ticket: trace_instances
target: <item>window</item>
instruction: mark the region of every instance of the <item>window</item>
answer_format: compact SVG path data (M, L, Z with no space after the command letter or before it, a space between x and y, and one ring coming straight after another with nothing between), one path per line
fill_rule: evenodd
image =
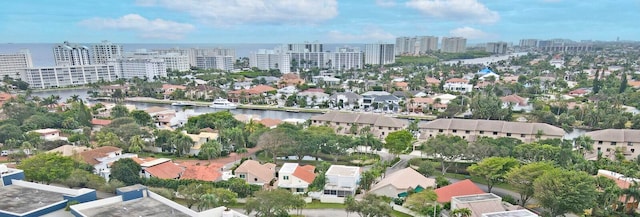
M633 154L635 151L635 149L630 149L630 150Z
M289 177L287 176L283 176L283 180L289 180Z
M383 127L379 126L379 130L382 130L382 128Z
M633 146L633 143L632 142L628 142L627 146L628 145L629 146Z
M498 132L493 132L493 135L498 135Z
M521 138L525 138L526 137L525 134L521 134L520 136Z
M598 147L597 150L600 151L601 151L601 147Z
M611 142L611 145L614 146L618 143L615 142Z
M457 133L457 130L452 130L453 133Z
M259 180L256 178L254 178L254 181L257 182Z
M484 131L479 131L479 134L484 134Z
M296 188L296 192L304 192L304 189L302 188Z
M510 133L505 134L509 137L511 137L513 135Z
M246 175L244 174L239 174L239 178L244 179L246 178Z
M603 141L598 141L598 144L603 144Z
M439 129L438 132L443 133L443 129Z
M464 139L466 139L466 136L461 137Z
M470 134L470 131L468 130L464 132L467 134Z

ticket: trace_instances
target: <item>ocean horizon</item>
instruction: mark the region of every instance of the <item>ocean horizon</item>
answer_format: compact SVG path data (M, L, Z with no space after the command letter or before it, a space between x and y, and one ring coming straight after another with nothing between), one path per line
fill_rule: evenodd
M284 44L282 43L236 43L232 44L216 43L121 43L113 42L111 43L121 44L125 52L130 51L134 51L138 49L146 49L150 50L155 49L182 48L213 48L217 47L226 48L232 48L236 49L236 58L245 57L249 57L249 54L260 49L271 49ZM31 54L34 67L39 67L54 66L55 62L53 56L53 46L60 43L4 43L0 45L0 54L5 53L14 53L24 49L28 50ZM340 47L348 46L353 47L359 47L362 51L364 48L364 44L350 43L341 44L339 43L324 43L325 47L325 51L333 51ZM79 43L71 42L72 43L88 46L99 43Z

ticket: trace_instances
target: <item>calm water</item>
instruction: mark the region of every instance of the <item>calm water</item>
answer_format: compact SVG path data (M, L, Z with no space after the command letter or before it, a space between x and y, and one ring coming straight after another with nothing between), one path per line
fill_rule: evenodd
M300 113L281 111L260 110L242 109L236 109L230 111L235 114L240 114L257 115L262 118L269 118L278 119L282 120L291 118L296 119L301 119L306 120L316 114L308 113ZM51 90L35 92L31 95L38 96L42 98L48 97L52 95L59 95L62 103L67 99L74 95L80 96L80 98L84 99L90 95L86 93L88 89L75 89L71 90ZM175 109L173 110L179 111L183 109L182 107L171 106L170 104L143 103L141 102L126 102L126 104L134 105L138 109L145 109L149 107L156 106ZM202 107L198 106L193 108L196 113L208 113L213 112L222 111L225 109L216 109L208 107Z
M236 57L249 57L250 52L254 52L260 49L272 49L283 44L277 44L273 43L269 44L137 44L121 43L125 52L130 51L134 51L138 49L146 49L150 50L155 49L182 48L212 48L216 47L227 48L236 48ZM31 53L32 59L34 66L39 67L51 66L55 65L53 58L53 53L52 49L55 43L6 43L4 44L0 44L0 53L14 53L19 51L22 49L28 49ZM325 44L325 49L332 51L339 47L349 46L354 47L358 47L362 50L364 50L364 44ZM89 46L96 43L76 43L82 45Z

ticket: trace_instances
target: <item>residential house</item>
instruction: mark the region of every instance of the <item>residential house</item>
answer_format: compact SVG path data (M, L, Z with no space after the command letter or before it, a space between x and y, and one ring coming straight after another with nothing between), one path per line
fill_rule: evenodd
M330 95L323 92L311 91L304 91L297 94L298 97L306 97L306 101L308 106L316 105L320 105L328 101L330 96Z
M332 112L328 112L324 114L313 116L310 118L312 126L327 126L335 129L337 134L349 134L352 132L351 128L354 127L358 134L363 127L369 127L371 132L375 137L383 139L391 132L403 129L408 125L405 121L398 119L377 114L355 113Z
M261 84L269 85L273 85L277 84L280 79L280 78L272 76L259 76L255 78L253 78L259 80ZM263 80L264 82L264 83L262 82Z
M403 91L408 91L409 89L409 84L407 82L401 81L403 82L396 82L395 81L394 86L397 88Z
M181 90L186 92L187 87L183 85L177 85L167 84L163 84L161 90L162 90L161 94L162 93L164 97L164 99L170 99L172 93L178 90Z
M301 79L298 74L294 73L289 73L282 75L279 82L278 83L278 88L280 88L288 86L296 86L301 85L305 83L304 79Z
M277 127L277 126L283 122L284 121L277 119L265 118L260 120L259 119L259 124L260 123L266 127L272 129Z
M437 200L438 203L443 203L450 202L453 197L480 194L484 194L485 192L469 179L466 179L461 181L450 184L446 186L441 187L434 190L438 197Z
M456 99L457 97L457 96L450 94L439 94L431 97L431 98L436 99L440 99L440 102L443 104L449 104L450 101Z
M184 131L183 133L189 137L193 140L194 144L190 149L189 155L196 156L199 154L201 146L205 143L209 141L218 139L218 135L219 136L217 132L199 132L199 134L189 134Z
M179 179L183 172L184 172L184 168L181 167L172 162L171 159L164 158L155 159L140 164L142 170L141 172L143 177L148 178L154 177L161 179Z
M459 209L463 209L465 208L471 210L471 217L482 217L484 214L500 212L517 210L521 208L520 206L512 205L506 202L502 202L502 198L494 194L490 193L483 193L481 194L476 194L459 196L455 196L451 198L451 210Z
M271 163L260 164L258 161L252 160L246 160L241 164L240 164L234 172L235 176L246 181L247 183L256 185L260 185L264 187L267 187L275 181L275 173L276 173L275 169L276 165Z
M528 103L528 99L526 98L521 97L515 94L511 95L504 96L499 98L502 102L502 108L511 108L512 111L517 111L530 112L533 110L533 106L529 104Z
M391 198L404 197L408 196L409 190L417 190L429 188L435 188L436 183L435 179L428 178L419 173L410 167L406 168L398 171L386 176L379 182L372 187L369 191L369 193L374 194L381 196L385 196Z
M447 80L443 86L443 89L446 91L458 92L463 93L471 92L473 89L473 85L468 83L470 82L469 81L465 79L461 78L452 78Z
M0 95L0 107L6 102L13 98L15 98L15 95L9 94L11 93L1 92Z
M420 113L427 110L435 110L439 112L443 112L447 109L447 105L442 103L441 100L437 100L433 98L426 97L422 97L420 98L412 98L407 101L407 108L412 112L416 112Z
M228 93L230 102L240 102L241 100L245 101L249 101L253 98L258 98L263 99L266 95L267 92L275 91L278 90L274 88L266 85L258 85L256 86L245 90L241 90L229 91Z
M556 127L545 123L530 123L514 122L491 120L452 119L437 119L429 122L419 123L420 135L420 140L426 140L440 134L459 136L469 141L475 141L479 138L484 136L494 138L506 137L515 138L527 143L532 142L538 139L562 139L566 132L561 128Z
M588 132L584 135L591 138L594 142L593 146L595 151L602 153L604 157L607 157L613 159L616 157L616 153L620 153L624 155L626 159L633 160L637 158L640 153L640 130L626 129L606 129L602 130L599 130ZM639 152L635 152L637 148Z
M244 81L246 82L235 82L233 86L233 90L241 90L250 89L253 83L248 81Z
M212 163L208 165L192 165L194 164L186 165L183 164L183 166L186 166L184 171L179 179L187 180L187 179L213 182L222 180L223 178L222 169L223 171L223 165Z
M118 89L123 95L122 94L123 98L128 92L130 87L127 85L108 85L106 86L101 86L99 91L98 95L102 96L111 97Z
M186 94L189 98L193 99L206 100L213 100L217 96L216 92L221 91L217 88L209 85L204 84L200 84L193 87L188 87L187 90Z
M102 129L103 127L108 125L112 122L111 120L103 119L99 119L93 118L91 121L92 127L92 131L98 131Z
M326 84L330 86L332 86L340 84L340 79L334 77L324 76L313 76L313 79L314 83L319 84Z
M355 93L351 92L338 92L340 93L335 93L329 97L330 103L333 106L340 108L346 108L351 109L358 108L362 103L362 101L363 97Z
M153 106L143 110L150 115L154 122L156 126L160 127L161 126L169 126L171 122L172 118L176 117L176 113L174 110L162 107L154 106Z
M63 145L61 146L51 150L47 151L47 153L58 153L62 156L68 157L72 156L77 155L85 151L91 150L90 148L83 146L65 145Z
M537 214L530 211L526 209L517 209L519 210L503 211L502 212L486 213L482 214L481 217L540 217Z
M633 185L640 183L640 179L625 176L622 174L606 170L598 170L597 176L601 176L605 177L614 181L619 188L624 190L629 188ZM637 210L639 201L635 198L631 198L627 199L625 195L619 196L619 202L625 203L625 209L630 210Z
M417 90L412 90L414 91L396 91L391 94L403 100L405 100L403 99L414 97L424 97L428 95L425 92Z
M355 194L357 188L360 181L361 175L361 171L360 167L339 165L333 165L325 172L326 181L323 192L323 196L334 197L344 197Z
M67 137L64 137L60 135L61 131L57 129L54 129L48 128L46 129L40 129L31 131L31 132L39 134L41 139L45 140L46 141L68 140Z
M294 86L288 86L278 89L277 93L282 94L288 96L294 94L298 92L298 89Z
M574 90L573 90L568 93L569 96L577 97L581 97L586 95L592 92L591 91L591 90L587 88L579 88Z
M428 86L432 88L434 87L438 87L440 85L441 81L439 79L431 77L426 77L425 79Z
M496 82L494 81L499 81L500 77L501 76L493 72L489 72L489 73L482 75L478 78L478 80L483 81L492 82L490 81ZM491 77L493 78L490 78Z
M284 163L278 173L278 181L277 185L279 189L280 188L290 190L294 193L299 194L307 192L308 188L313 182L316 176L315 171L315 167L311 165L300 166L296 163Z
M110 176L110 172L111 164L116 161L125 158L130 158L137 157L137 154L122 153L122 149L117 147L109 146L103 146L97 148L79 153L82 158L83 158L84 162L94 167L94 173L101 176L107 180L109 180Z

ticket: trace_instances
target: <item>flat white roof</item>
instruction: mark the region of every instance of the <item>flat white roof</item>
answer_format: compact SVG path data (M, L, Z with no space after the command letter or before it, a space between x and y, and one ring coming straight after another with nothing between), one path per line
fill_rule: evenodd
M141 167L150 167L166 162L172 160L170 159L164 158L161 158L157 159L147 162L141 164Z
M324 174L328 175L341 176L350 177L354 177L359 175L360 168L355 166L334 165L333 165L327 170L328 171Z
M539 217L538 215L528 210L524 209L520 209L520 210L507 211L490 213L486 213L482 214L482 217Z
M293 173L298 166L298 164L296 163L284 163L280 170L279 169L279 173Z

